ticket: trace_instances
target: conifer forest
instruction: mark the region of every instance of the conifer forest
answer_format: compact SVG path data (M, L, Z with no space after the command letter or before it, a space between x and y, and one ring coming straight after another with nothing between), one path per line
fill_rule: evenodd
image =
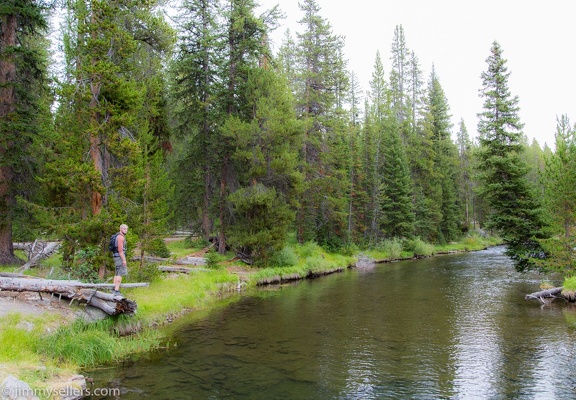
M452 125L449 101L434 67L426 76L401 24L390 35L389 53L374 52L370 86L362 89L354 72L348 69L344 53L345 39L334 31L315 0L301 0L298 32L287 32L273 52L269 34L281 26L281 8L260 11L255 0L183 0L167 14L161 0L4 0L0 8L0 265L15 262L13 243L47 236L62 240L63 262L72 264L79 251L93 250L105 257L108 238L122 222L129 225L143 252L153 248L169 231L185 230L214 243L220 253L231 250L256 266L269 266L287 241L314 242L332 251L368 248L385 240L418 238L429 243L449 243L475 231L501 237L518 268L574 273L574 224L576 204L576 128L566 115L558 115L554 149L527 140L518 113L518 97L509 90L506 51L497 41L486 43L486 62L479 89L483 105L476 120Z

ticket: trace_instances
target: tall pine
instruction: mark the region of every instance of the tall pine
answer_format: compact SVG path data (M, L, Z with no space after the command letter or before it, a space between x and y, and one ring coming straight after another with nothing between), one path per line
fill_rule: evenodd
M506 65L507 60L503 58L501 46L495 41L490 50L491 54L487 59L488 69L481 74L482 84L480 95L483 99L483 110L479 115L478 130L480 134L479 173L481 180L480 192L487 200L492 210L488 226L499 233L507 245L507 253L516 261L519 271L533 266L529 258L542 256L542 250L536 239L542 236L543 223L541 217L539 205L531 190L526 177L528 172L526 164L522 161L521 154L524 150L522 129L523 125L518 116L518 97L511 95L508 86L509 73Z
M46 55L34 48L34 44L47 28L46 14L50 5L46 1L16 0L3 3L0 7L0 264L12 264L18 261L13 252L12 236L13 220L15 213L18 176L27 167L34 137L42 124L39 119L41 115L38 111L43 108L40 106L42 86L37 83L46 78Z

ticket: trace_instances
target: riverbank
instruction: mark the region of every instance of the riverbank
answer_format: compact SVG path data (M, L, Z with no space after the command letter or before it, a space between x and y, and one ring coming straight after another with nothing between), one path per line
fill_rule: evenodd
M232 261L221 260L213 269L202 267L188 274L171 273L161 276L152 274L150 287L125 290L125 296L138 302L138 314L133 317L108 318L94 323L93 318L80 318L86 310L76 306L68 309L75 311L68 314L46 309L39 313L20 312L17 307L10 307L14 311L1 316L0 340L3 345L0 351L0 382L10 375L30 384L33 388L46 390L52 388L73 377L83 368L118 362L167 345L166 329L156 329L171 323L181 315L194 311L206 310L222 301L226 294L242 291L261 285L310 278L340 271L353 266L362 258L383 262L416 257L426 257L449 252L479 250L498 243L471 236L456 244L440 247L434 247L415 240L411 248L399 248L397 243L391 242L377 249L348 255L328 253L313 243L285 249L279 262L283 263L283 267L257 269ZM15 304L20 300L14 298L10 300ZM134 264L130 271L138 270ZM146 271L137 271L143 276Z

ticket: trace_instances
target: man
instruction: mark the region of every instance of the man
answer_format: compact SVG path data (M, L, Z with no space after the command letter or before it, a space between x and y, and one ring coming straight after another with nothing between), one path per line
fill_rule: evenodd
M116 237L116 243L115 250L116 250L113 254L113 258L115 266L115 274L113 282L114 284L114 289L112 292L113 295L121 295L121 292L119 291L122 280L122 277L127 275L127 265L126 256L127 244L125 235L126 235L128 231L128 226L125 224L120 225L120 230Z

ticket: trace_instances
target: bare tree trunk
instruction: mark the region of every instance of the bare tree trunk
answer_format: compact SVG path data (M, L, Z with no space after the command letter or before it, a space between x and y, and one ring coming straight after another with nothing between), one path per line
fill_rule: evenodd
M212 228L209 215L210 201L210 178L209 167L206 165L204 168L204 194L203 198L202 219L202 230L203 236L205 240L209 240Z
M220 218L219 236L218 247L218 252L223 255L226 251L226 239L225 230L226 226L225 219L226 214L225 210L226 206L226 193L227 185L228 163L228 156L225 157L222 168L221 175L220 200L219 218Z
M14 145L13 141L8 136L8 140L0 142L0 160L2 160L0 167L0 264L12 264L20 262L14 255L12 240L12 219L11 212L14 202L14 193L12 189L12 183L14 175L13 168L9 162L5 162L9 157L11 149ZM16 79L16 66L14 57L8 49L16 47L17 18L15 14L4 16L0 22L0 49L5 50L0 57L0 119L9 121L15 110L16 98L15 100L14 86Z

